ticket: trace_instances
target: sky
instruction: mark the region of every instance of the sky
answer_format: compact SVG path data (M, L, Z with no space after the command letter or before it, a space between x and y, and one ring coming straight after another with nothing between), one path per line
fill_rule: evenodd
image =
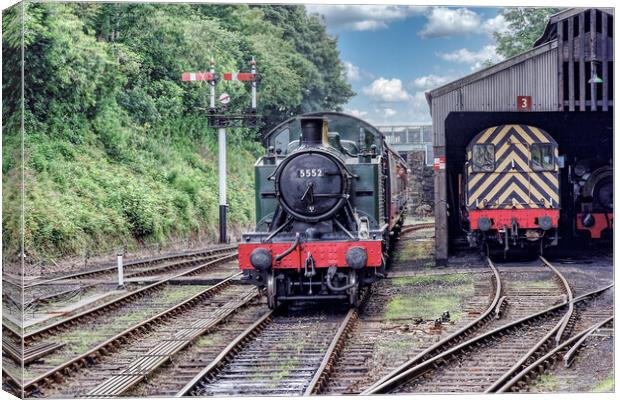
M345 112L355 115L377 125L428 124L431 119L424 92L437 87L481 69L485 61L499 62L503 58L496 53L495 42L492 33L496 31L505 32L508 26L499 8L440 7L390 6L386 5L306 5L307 13L322 15L329 34L338 38L338 48L347 73L347 78L356 94L344 107Z

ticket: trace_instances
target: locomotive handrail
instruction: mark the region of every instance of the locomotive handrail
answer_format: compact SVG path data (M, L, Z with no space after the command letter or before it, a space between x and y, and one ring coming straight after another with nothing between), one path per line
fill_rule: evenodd
M292 246L288 249L275 257L275 261L278 262L288 255L293 252L300 242L300 234L298 231L296 234L295 240Z

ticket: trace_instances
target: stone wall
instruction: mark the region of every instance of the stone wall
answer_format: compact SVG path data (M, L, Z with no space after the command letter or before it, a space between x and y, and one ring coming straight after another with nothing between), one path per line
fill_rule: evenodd
M407 162L410 170L409 179L409 184L410 204L409 209L411 214L418 217L428 217L433 215L434 203L434 196L433 167L425 165L425 151L415 151L407 153Z

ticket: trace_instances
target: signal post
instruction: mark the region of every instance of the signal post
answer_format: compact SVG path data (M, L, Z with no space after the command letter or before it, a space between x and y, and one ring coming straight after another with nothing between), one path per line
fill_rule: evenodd
M251 73L223 73L223 79L231 81L245 81L251 83L251 107L244 112L237 114L227 113L227 107L230 101L230 96L226 93L222 93L219 97L219 109L216 105L216 87L220 77L215 72L215 60L211 61L210 72L186 72L182 74L182 81L206 81L210 86L210 99L208 111L208 120L209 128L218 128L218 165L219 187L219 243L227 243L227 179L226 158L227 154L226 143L226 128L233 128L237 127L254 128L258 127L257 102L257 86L260 78L257 72L256 62L253 56L250 64L251 68Z

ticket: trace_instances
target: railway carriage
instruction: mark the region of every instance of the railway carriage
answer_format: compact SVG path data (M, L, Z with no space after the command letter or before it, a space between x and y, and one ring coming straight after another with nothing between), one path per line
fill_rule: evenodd
M245 233L239 246L239 265L253 283L266 290L269 307L274 308L284 301L315 299L340 299L356 306L361 287L383 276L390 239L402 226L407 204L407 169L405 161L387 144L381 132L371 125L359 119L342 113L324 112L303 115L289 119L272 130L265 137L266 154L256 162L255 173L257 226L255 232Z
M545 131L534 126L509 124L487 128L473 138L466 148L466 161L461 179L460 201L461 220L471 246L478 247L487 254L490 246L502 248L505 256L512 248L528 248L535 247L541 254L545 247L557 245L560 213L559 160L557 142Z

